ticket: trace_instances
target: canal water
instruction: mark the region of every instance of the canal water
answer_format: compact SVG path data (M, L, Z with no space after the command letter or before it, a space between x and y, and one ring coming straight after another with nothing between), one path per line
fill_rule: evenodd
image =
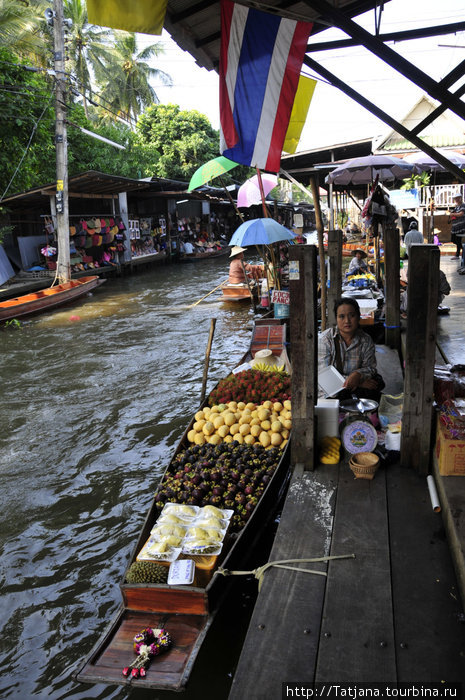
M131 698L135 700L175 697L170 693L77 683L71 676L114 616L120 602L119 583L157 484L173 449L199 402L205 354L212 317L217 319L210 363L208 390L247 349L254 315L250 306L222 305L216 292L192 309L188 306L219 284L227 275L228 260L155 267L128 277L110 280L83 301L23 322L21 328L0 328L0 379L2 400L0 406L0 548L0 698L34 698ZM196 665L192 685L184 697L226 697L238 642L227 630L241 626L236 606L246 613L255 592L255 583L243 583L228 611L212 633L217 638Z

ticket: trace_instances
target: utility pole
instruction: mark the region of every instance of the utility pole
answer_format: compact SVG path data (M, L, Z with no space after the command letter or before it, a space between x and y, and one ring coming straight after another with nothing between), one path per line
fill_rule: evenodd
M56 86L55 109L56 186L57 246L58 250L57 263L57 278L60 283L69 281L71 277L70 262L69 227L68 184L68 152L66 120L66 88L63 5L62 0L53 0L54 65Z

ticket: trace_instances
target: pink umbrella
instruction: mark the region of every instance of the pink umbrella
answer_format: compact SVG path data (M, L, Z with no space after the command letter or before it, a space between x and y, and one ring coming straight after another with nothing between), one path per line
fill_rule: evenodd
M237 207L249 207L255 204L260 204L262 201L259 182L258 175L255 175L247 180L239 189L237 199ZM261 177L265 198L273 188L277 186L277 175L264 173L266 174L261 174Z

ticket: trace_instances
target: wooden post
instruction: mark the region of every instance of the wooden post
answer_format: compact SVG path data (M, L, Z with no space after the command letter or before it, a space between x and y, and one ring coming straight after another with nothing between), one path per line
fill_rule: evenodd
M209 362L212 344L215 328L216 322L216 318L211 319L210 329L205 358L202 386L200 401L200 403L203 403L206 393L206 388L208 372Z
M440 253L436 245L411 245L409 259L409 275L408 292L404 395L401 448L401 465L412 467L421 475L427 475L429 470L432 417L433 389L433 380L436 346L436 340Z
M328 291L327 305L328 309L328 326L336 326L336 317L334 311L334 301L341 296L342 280L342 231L338 230L329 230L328 235L329 274L330 280Z
M386 225L384 235L385 278L385 341L388 346L396 349L400 349L400 248L400 240L398 227L397 229L393 223Z
M326 277L325 256L323 234L323 222L320 205L318 184L316 177L312 176L310 179L310 184L315 212L317 233L318 235L318 251L320 263L321 297L321 329L326 330Z
M292 340L292 354L294 358L291 387L292 417L291 463L293 467L309 471L314 469L315 461L315 428L314 409L317 398L317 297L316 282L317 278L316 261L316 246L290 246L289 273L290 301L290 336Z

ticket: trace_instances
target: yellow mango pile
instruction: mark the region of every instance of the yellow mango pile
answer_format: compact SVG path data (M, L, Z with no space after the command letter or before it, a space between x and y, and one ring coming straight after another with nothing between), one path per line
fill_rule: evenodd
M273 402L267 401L259 405L248 403L231 401L227 404L216 405L199 410L195 415L195 421L187 436L189 443L201 445L207 443L216 445L222 442L231 442L236 440L241 444L251 445L258 443L265 447L278 447L283 448L287 443L292 424L291 415L291 400Z
M339 438L326 436L322 440L320 444L320 462L324 464L338 464L340 460L340 448L341 442Z

